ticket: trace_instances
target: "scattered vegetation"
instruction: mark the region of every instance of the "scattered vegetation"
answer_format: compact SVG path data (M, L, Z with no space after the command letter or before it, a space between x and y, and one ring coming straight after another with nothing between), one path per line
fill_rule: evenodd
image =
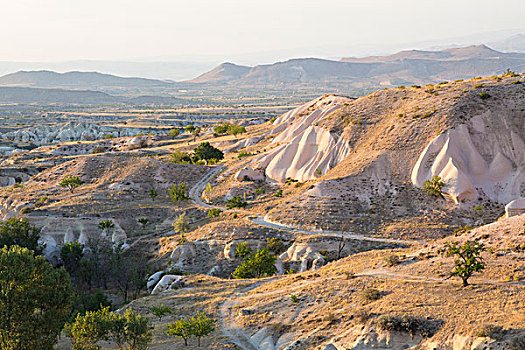
M163 317L172 313L172 311L169 307L163 306L165 305L161 303L158 305L150 308L150 309L154 316L155 316L160 320L158 321L162 321L162 317Z
M423 337L431 337L437 332L438 328L438 324L425 319L412 316L391 316L383 315L378 318L377 322L377 326L380 330L387 331L393 331L409 333L411 336L420 335Z
M208 217L219 217L222 212L222 210L217 208L210 208L208 212Z
M485 92L481 92L480 94L479 92L479 97L483 100L487 99L491 97L491 95Z
M378 290L374 288L367 288L363 290L362 295L365 300L369 302L375 301L381 298L381 292Z
M227 202L226 206L228 209L237 208L243 208L247 206L247 202L243 200L240 196L233 196L232 198L227 200L226 202Z

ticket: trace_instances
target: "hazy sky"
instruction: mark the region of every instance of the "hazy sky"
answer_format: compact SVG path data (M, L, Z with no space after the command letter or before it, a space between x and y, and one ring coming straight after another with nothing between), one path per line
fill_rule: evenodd
M0 60L46 61L80 59L128 59L159 56L233 54L279 50L290 48L371 46L429 40L524 27L525 0L260 0L23 0L0 0Z

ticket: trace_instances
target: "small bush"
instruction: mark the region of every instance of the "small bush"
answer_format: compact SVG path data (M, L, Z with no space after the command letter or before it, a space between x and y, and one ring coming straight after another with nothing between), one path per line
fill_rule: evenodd
M254 154L252 153L243 151L239 153L238 156L239 159L246 157L252 156Z
M280 189L272 196L277 197L281 197L283 196L283 192L282 189Z
M485 92L481 92L479 95L479 97L483 100L487 99L491 97L491 95L489 95L489 94Z
M208 217L219 217L222 212L222 210L217 208L210 208L208 212Z
M278 238L274 237L270 238L267 238L266 245L267 248L274 254L278 255L282 250L284 246L283 242Z
M425 180L423 184L423 189L427 194L429 196L439 197L443 198L442 189L445 185L445 184L442 180L441 182L441 177L436 175L437 176L433 176L430 180Z
M229 209L236 208L243 208L247 206L247 202L243 200L240 196L234 196L230 199L229 199L226 201L227 203L226 207Z
M187 188L185 183L181 182L180 184L174 184L171 189L170 188L168 192L171 197L171 200L174 202L178 201L187 200L189 199L189 195L187 193Z
M242 259L243 259L253 253L253 251L251 250L246 242L240 242L236 247L236 256Z
M393 331L409 333L411 336L420 335L423 337L430 337L434 335L437 331L438 327L436 323L420 318L412 316L400 316L402 317L385 315L380 317L377 321L377 326L380 330L387 331Z
M503 337L504 333L504 331L502 327L488 324L485 324L475 331L475 335L479 337L487 337L492 339L499 340Z
M291 297L290 298L293 303L298 303L302 300L294 294L293 294L289 296Z
M381 292L378 290L374 288L367 288L363 290L362 295L365 300L370 302L378 300L381 298Z
M101 153L106 152L106 148L101 146L98 146L93 149L91 153L93 154L97 154Z
M383 257L383 259L388 267L392 267L398 265L400 262L400 260L398 256L394 254L393 254Z

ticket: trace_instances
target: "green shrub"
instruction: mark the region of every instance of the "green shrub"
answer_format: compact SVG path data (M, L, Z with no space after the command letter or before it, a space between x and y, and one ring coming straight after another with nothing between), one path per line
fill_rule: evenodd
M154 189L150 189L149 193L149 197L153 200L158 196L158 194L156 190Z
M184 212L177 217L176 217L172 225L176 233L181 233L181 234L189 230L189 223L185 212Z
M267 238L266 242L266 246L272 254L278 255L282 250L284 246L283 242L278 238L277 237L273 237L271 238Z
M174 184L171 189L167 190L173 202L185 200L189 200L189 196L187 192L187 188L185 183L181 182L180 184Z
M275 264L276 259L274 255L270 253L267 248L263 248L254 253L250 254L244 261L241 265L240 264L232 274L233 277L237 279L252 278L260 278L274 275L277 271Z
M479 337L487 337L492 339L499 340L503 337L504 333L503 327L488 324L484 324L475 331L475 335Z
M246 157L251 156L254 154L252 153L243 151L239 153L238 156L239 159Z
M444 187L445 183L442 181L440 176L436 175L437 176L433 176L430 180L425 180L423 184L423 189L427 194L429 196L439 197L443 198L442 189Z
M211 208L210 210L209 208L208 215L206 216L211 217L219 217L222 212L222 210L217 208Z
M290 298L293 303L298 303L302 300L294 294L292 294L291 293Z
M169 162L171 163L180 164L190 164L192 163L192 159L190 155L188 153L180 151L181 150L175 150L171 155L170 153L170 158Z
M283 191L284 190L280 189L272 196L277 197L282 197L283 195Z
M93 149L91 153L93 154L97 154L106 152L106 148L102 146L98 146Z
M182 131L178 128L174 128L172 129L168 132L168 136L172 138L175 138L179 136L181 132Z
M243 200L240 196L234 196L230 199L229 199L226 201L227 203L226 207L229 209L236 208L243 208L247 206L247 202Z
M159 305L151 307L150 309L154 316L155 316L160 320L158 321L162 321L162 317L172 313L172 310L168 307L164 306L164 304L160 303Z
M257 188L255 191L255 194L258 195L264 194L265 192L264 188L260 187L261 188Z
M67 175L59 182L59 186L63 188L67 188L69 191L73 193L75 189L83 184L83 181L77 176Z
M374 288L367 288L363 290L362 295L362 296L365 300L370 302L375 301L381 298L381 292L378 290Z
M252 254L253 252L249 247L247 243L245 242L240 242L236 247L236 257L243 259L248 256Z
M489 95L489 94L485 92L481 92L479 95L479 97L483 100L487 99L491 97L491 95Z
M384 256L383 259L388 267L392 267L398 265L400 261L399 257L398 256L394 254L389 254L391 255Z
M387 331L392 331L409 333L412 336L420 335L423 337L432 337L437 331L439 327L437 323L425 319L412 316L388 316L384 315L379 317L377 321L377 326L380 330Z

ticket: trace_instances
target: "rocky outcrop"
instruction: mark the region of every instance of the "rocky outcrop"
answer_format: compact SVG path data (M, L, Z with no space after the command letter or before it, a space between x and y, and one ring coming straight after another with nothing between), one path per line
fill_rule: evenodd
M69 122L62 124L49 126L47 125L36 128L33 127L21 129L3 134L2 138L19 141L31 142L37 145L42 145L70 141L86 141L102 139L109 135L116 137L128 137L136 135L140 133L164 133L163 129L149 130L151 129L128 128L123 128L104 126L86 122Z
M165 291L174 289L178 289L184 287L185 281L184 276L170 275L164 275L156 284L151 293L152 295L156 295Z
M441 134L428 145L421 154L413 169L411 178L414 185L421 187L424 181L439 175L446 185L443 190L448 196L457 203L475 200L481 195L485 196L493 201L505 204L519 197L525 181L525 143L521 136L514 129L506 127L504 123L499 126L500 130L486 130L492 116L490 112L472 118L472 133L465 124L460 125Z
M256 170L260 169L268 178L283 183L288 178L292 178L302 182L320 177L334 167L346 157L350 149L347 141L339 135L332 133L328 130L316 124L328 116L346 103L352 100L341 96L329 95L320 98L286 113L275 120L273 124L277 126L266 136L279 135L274 138L269 146L274 148L266 152L252 162L251 167Z
M525 214L525 198L519 198L510 202L505 206L505 210L506 216L507 218L513 216L524 214Z

